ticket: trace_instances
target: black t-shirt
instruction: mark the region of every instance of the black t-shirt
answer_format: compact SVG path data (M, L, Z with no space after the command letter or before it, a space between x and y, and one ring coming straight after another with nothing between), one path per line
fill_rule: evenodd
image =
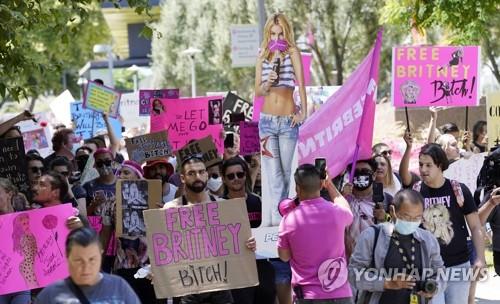
M384 267L389 273L389 270L396 271L399 273L404 273L411 274L410 270L406 269L406 264L403 260L402 254L398 251L398 247L395 243L392 237L384 263ZM410 296L413 290L405 289L400 290L384 290L380 299L379 304L406 303L410 303ZM411 259L412 235L399 235L398 238L400 245L403 249L409 262L411 263ZM419 241L415 240L415 253L414 269L417 269L419 274L422 274L422 259L420 245Z
M260 197L256 195L251 193L247 193L246 204L248 214L251 228L256 228L260 226L261 225L262 213L262 203ZM226 193L225 195L221 197L225 199L229 199L229 198Z
M469 254L467 244L468 231L466 225L465 216L478 210L469 189L464 184L460 183L464 199L464 203L462 207L459 206L450 180L446 179L442 187L438 188L431 188L422 183L420 192L424 198L423 228L433 233L439 242L441 251L441 256L446 267L458 265L469 261Z
M493 250L496 251L500 251L500 206L495 206L492 211L489 215L487 219L487 221L490 225L492 232L492 240ZM491 194L491 191L487 192L482 199L481 206L485 204L490 198Z

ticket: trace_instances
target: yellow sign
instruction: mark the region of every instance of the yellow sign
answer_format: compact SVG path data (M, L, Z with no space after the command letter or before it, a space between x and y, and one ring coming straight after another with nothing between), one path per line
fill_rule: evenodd
M487 125L488 143L488 147L491 148L496 146L500 144L500 91L498 92L493 92L488 94L486 103L487 117Z
M94 82L89 82L87 88L83 106L92 110L100 112L107 113L110 117L117 118L119 109L119 105L121 93L114 90L106 86L100 85Z

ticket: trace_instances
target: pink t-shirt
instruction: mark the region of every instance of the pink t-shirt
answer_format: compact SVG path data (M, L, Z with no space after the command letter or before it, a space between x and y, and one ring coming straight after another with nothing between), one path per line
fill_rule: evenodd
M301 285L305 299L333 299L353 296L348 281L348 275L347 262L345 257L344 234L346 227L352 223L353 217L352 212L322 198L316 199L301 201L299 206L283 217L279 227L278 248L289 249L291 253L292 286Z

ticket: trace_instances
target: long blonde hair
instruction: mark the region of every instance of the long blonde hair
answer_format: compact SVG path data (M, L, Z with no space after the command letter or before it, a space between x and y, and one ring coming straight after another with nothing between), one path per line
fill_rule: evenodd
M264 27L263 34L263 40L261 44L261 54L262 58L269 60L271 59L272 55L270 51L267 47L269 42L271 39L271 27L274 25L278 25L282 27L284 40L286 40L288 44L288 49L281 55L288 54L290 47L295 47L295 43L293 29L290 23L286 17L283 13L276 13L268 18Z

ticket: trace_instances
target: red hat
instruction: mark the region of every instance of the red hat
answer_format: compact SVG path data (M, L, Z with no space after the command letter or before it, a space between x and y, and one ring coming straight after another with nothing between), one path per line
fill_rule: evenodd
M142 168L141 167L137 162L130 160L125 160L121 165L122 167L126 167L130 169L136 173L139 177L141 179L145 178L143 177L144 173Z
M156 165L163 164L165 165L167 169L167 173L169 176L173 174L175 170L174 169L173 165L167 161L168 160L163 158L161 159L154 160L152 161L148 161L144 167L143 166L144 174L147 177L149 177L149 170L156 166Z
M106 148L98 148L94 153L94 157L95 159L97 155L103 154L107 153L108 154L113 158L113 155L110 149Z

